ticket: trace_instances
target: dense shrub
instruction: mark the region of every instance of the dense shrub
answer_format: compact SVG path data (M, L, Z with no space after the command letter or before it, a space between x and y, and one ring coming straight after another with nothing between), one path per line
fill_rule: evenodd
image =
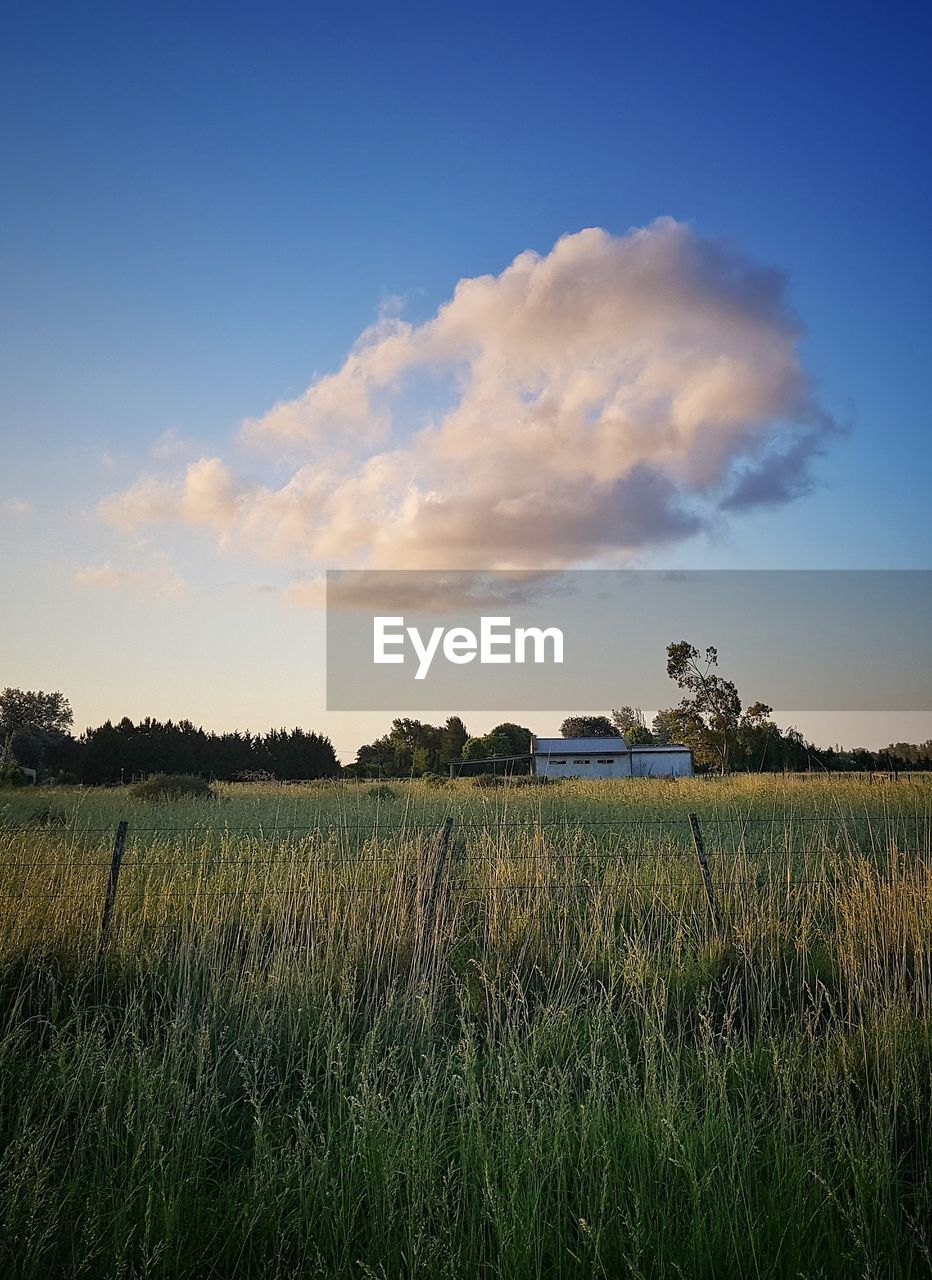
M421 782L427 786L434 789L446 787L450 781L449 776L435 772L429 772L421 775Z
M490 787L522 787L547 785L554 781L549 778L526 774L506 774L482 773L471 776L473 785L481 788Z
M209 799L214 797L214 792L206 780L197 775L177 774L155 774L144 781L131 786L130 793L134 798L153 801L191 799Z
M378 800L394 800L398 798L398 793L390 786L386 784L380 784L369 787L365 794L370 798Z

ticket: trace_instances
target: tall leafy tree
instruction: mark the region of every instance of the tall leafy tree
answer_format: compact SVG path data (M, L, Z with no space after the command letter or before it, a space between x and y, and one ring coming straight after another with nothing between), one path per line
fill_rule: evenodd
M467 729L462 719L458 716L453 715L448 717L443 727L441 735L441 754L440 763L442 767L461 760L464 746L469 737Z
M667 673L686 694L678 709L684 721L691 721L695 730L701 726L702 747L713 747L722 775L728 771L730 752L738 730L742 706L735 683L717 674L718 656L715 646L709 646L703 654L686 640L668 645L667 651Z
M781 733L771 718L772 708L763 702L755 702L744 711L739 722L736 737L736 764L747 770L756 772L769 771L782 767L780 763L780 751Z
M7 686L0 695L0 768L9 769L17 761L35 769L41 767L50 748L54 748L68 738L73 722L73 713L68 699L60 692L29 691Z
M0 695L0 731L6 738L21 730L30 730L47 733L69 731L73 723L73 713L68 699L60 692L27 691L7 686Z

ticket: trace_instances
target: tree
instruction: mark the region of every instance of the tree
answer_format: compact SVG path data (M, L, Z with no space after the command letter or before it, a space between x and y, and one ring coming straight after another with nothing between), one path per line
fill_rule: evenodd
M39 768L45 759L46 750L67 736L73 723L73 714L69 702L61 692L26 691L8 686L0 695L0 735L3 744L0 757L6 766L15 759L32 767Z
M442 727L408 718L393 719L389 732L373 742L359 747L355 763L348 767L348 772L360 776L393 777L416 776L431 772L438 772L462 758L462 750L468 739L466 727L458 716L450 716Z
M260 748L268 758L267 770L280 780L306 780L336 776L340 770L329 738L296 728L289 732L283 728L279 731L271 731L261 741Z
M591 716L580 715L567 717L560 726L561 735L566 738L577 737L612 737L617 736L617 732L611 721L605 715L597 715Z
M470 738L464 745L462 756L464 762L488 761L502 760L504 773L528 773L530 768L530 748L531 730L510 722L503 722L484 736ZM493 764L492 771L497 771Z
M755 702L745 710L739 721L736 742L740 766L751 771L770 771L781 767L781 755L779 748L781 741L780 731L771 719L772 707L762 702Z
M488 759L488 745L486 739L481 736L475 736L469 738L464 745L462 753L462 760L468 763Z
M529 728L510 722L503 722L493 728L487 739L493 749L491 753L494 756L505 756L516 757L529 755L532 734Z
M28 691L7 687L0 695L0 730L6 738L22 730L30 730L40 733L64 733L69 731L73 723L73 713L68 701L61 692Z
M742 706L736 687L732 681L726 680L714 672L718 664L717 649L713 646L708 647L703 656L696 647L684 640L667 647L667 673L689 696L683 699L678 710L686 720L691 720L695 730L701 725L702 746L713 745L722 775L729 769L729 752L737 733Z
M613 709L611 719L616 731L622 735L629 746L656 744L657 739L647 726L642 709L624 706L618 709Z
M684 701L679 706L658 711L653 721L653 736L657 745L687 745L692 752L696 766L700 769L718 767L719 761L714 740L703 719L693 707Z
M672 709L661 709L656 713L652 722L652 731L655 742L660 745L669 745L674 744L676 711Z
M465 724L459 716L454 715L448 717L441 732L441 740L440 765L444 767L461 760L463 749L469 737Z

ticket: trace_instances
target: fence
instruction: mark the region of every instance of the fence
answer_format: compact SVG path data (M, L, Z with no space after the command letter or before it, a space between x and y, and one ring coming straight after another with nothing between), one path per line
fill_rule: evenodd
M729 819L691 812L653 816L591 818L486 816L377 826L372 821L194 828L199 857L187 860L159 842L184 834L172 829L118 823L109 859L88 855L92 837L106 834L99 828L72 829L69 849L56 854L0 859L5 888L50 894L66 890L76 870L99 880L99 963L105 960L119 913L121 877L131 871L135 896L168 902L224 899L237 906L286 892L293 897L319 886L322 873L355 900L392 893L406 896L418 921L417 966L431 968L453 896L513 902L525 911L541 905L550 894L609 897L637 890L641 901L679 890L701 893L710 929L722 930L728 904L778 884L794 895L816 889L828 894L856 860L869 859L881 867L908 856L928 865L931 853L928 815L886 816L777 814ZM150 837L128 854L133 835ZM375 871L389 868L389 882ZM332 873L347 872L341 882Z

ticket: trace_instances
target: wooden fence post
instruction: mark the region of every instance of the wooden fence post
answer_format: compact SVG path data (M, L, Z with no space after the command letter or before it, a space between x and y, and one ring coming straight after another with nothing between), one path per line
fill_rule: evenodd
M98 956L98 963L104 959L109 945L112 915L129 822L122 820L118 825L115 838L108 881L104 900Z
M413 966L414 976L422 976L433 971L436 960L439 940L437 935L444 916L443 907L448 887L446 883L446 867L453 824L453 816L447 816L431 849L433 854L432 863L426 868L421 882L419 919Z
M714 923L720 928L722 923L720 908L714 893L709 865L704 846L698 815L694 813L689 813L689 820L693 839L704 882L705 890Z
M449 847L453 824L453 816L447 816L440 831L436 849L436 857L434 862L433 875L427 909L427 914L433 923L436 918L438 905L444 889L444 879Z

